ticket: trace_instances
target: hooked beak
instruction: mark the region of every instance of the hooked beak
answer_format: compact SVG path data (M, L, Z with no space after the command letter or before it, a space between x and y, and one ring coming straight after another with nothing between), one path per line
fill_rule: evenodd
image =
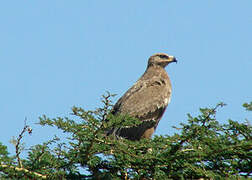
M177 60L175 56L173 59L174 60L172 61L177 63Z
M169 56L168 62L169 60L170 64L172 62L176 62L177 64L177 60L176 57L172 56Z

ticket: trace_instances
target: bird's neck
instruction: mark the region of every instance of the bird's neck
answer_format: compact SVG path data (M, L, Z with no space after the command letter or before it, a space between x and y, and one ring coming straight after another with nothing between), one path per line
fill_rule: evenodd
M144 74L144 76L159 76L162 75L160 76L164 75L167 76L167 74L164 68L160 66L156 66L152 65L153 66L148 66ZM148 78L150 77L146 77Z
M164 68L158 65L151 65L153 66L148 66L146 70L146 71L150 72L154 71L152 72L163 72L166 70Z

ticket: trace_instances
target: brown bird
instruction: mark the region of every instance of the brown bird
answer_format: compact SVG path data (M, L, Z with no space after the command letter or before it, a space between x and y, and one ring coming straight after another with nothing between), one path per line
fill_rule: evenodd
M149 58L147 68L143 75L139 79L117 102L114 106L112 110L112 114L126 114L139 119L142 123L139 126L114 128L108 131L107 135L113 134L113 135L122 137L131 140L138 140L142 138L150 138L154 132L161 118L164 113L167 106L170 101L172 89L170 80L167 73L164 68L170 63L177 62L176 58L167 54L163 53L158 53L153 55Z

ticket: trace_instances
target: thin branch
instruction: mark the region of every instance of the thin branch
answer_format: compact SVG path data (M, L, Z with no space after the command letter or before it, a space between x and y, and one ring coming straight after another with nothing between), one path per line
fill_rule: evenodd
M20 147L20 145L19 147L22 137L23 139L23 135L25 132L27 127L25 126L22 131L19 135L18 140L17 138L17 142L15 146L16 152L16 156L18 163L18 165L21 169L23 167L22 164L22 162L19 156L21 152Z
M18 162L18 166L21 168L23 168L22 162L19 155L20 155L21 151L20 144L21 141L24 136L24 134L26 131L30 134L32 133L32 129L27 125L26 124L27 118L25 118L24 125L24 127L19 135L19 137L17 139L16 146L15 144L16 153L16 157Z
M30 171L24 168L21 168L7 165L3 164L0 164L0 167L3 168L8 169L9 168L14 170L17 171L21 172L22 171L25 173L34 175L40 178L45 179L48 177L45 175L40 174L36 172Z

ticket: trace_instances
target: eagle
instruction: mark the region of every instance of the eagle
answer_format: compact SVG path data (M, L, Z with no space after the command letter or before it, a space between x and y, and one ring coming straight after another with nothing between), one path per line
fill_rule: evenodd
M169 55L165 53L158 53L153 55L148 59L148 63L147 68L144 73L136 82L131 88L127 90L125 94L119 99L113 107L111 112L113 115L122 114L126 114L132 117L138 118L142 124L130 127L125 127L113 128L107 132L107 136L112 134L118 137L121 137L130 140L139 140L142 138L151 138L152 134L153 134L169 103L171 98L172 89L170 79L164 68L169 64L178 60L173 56Z

